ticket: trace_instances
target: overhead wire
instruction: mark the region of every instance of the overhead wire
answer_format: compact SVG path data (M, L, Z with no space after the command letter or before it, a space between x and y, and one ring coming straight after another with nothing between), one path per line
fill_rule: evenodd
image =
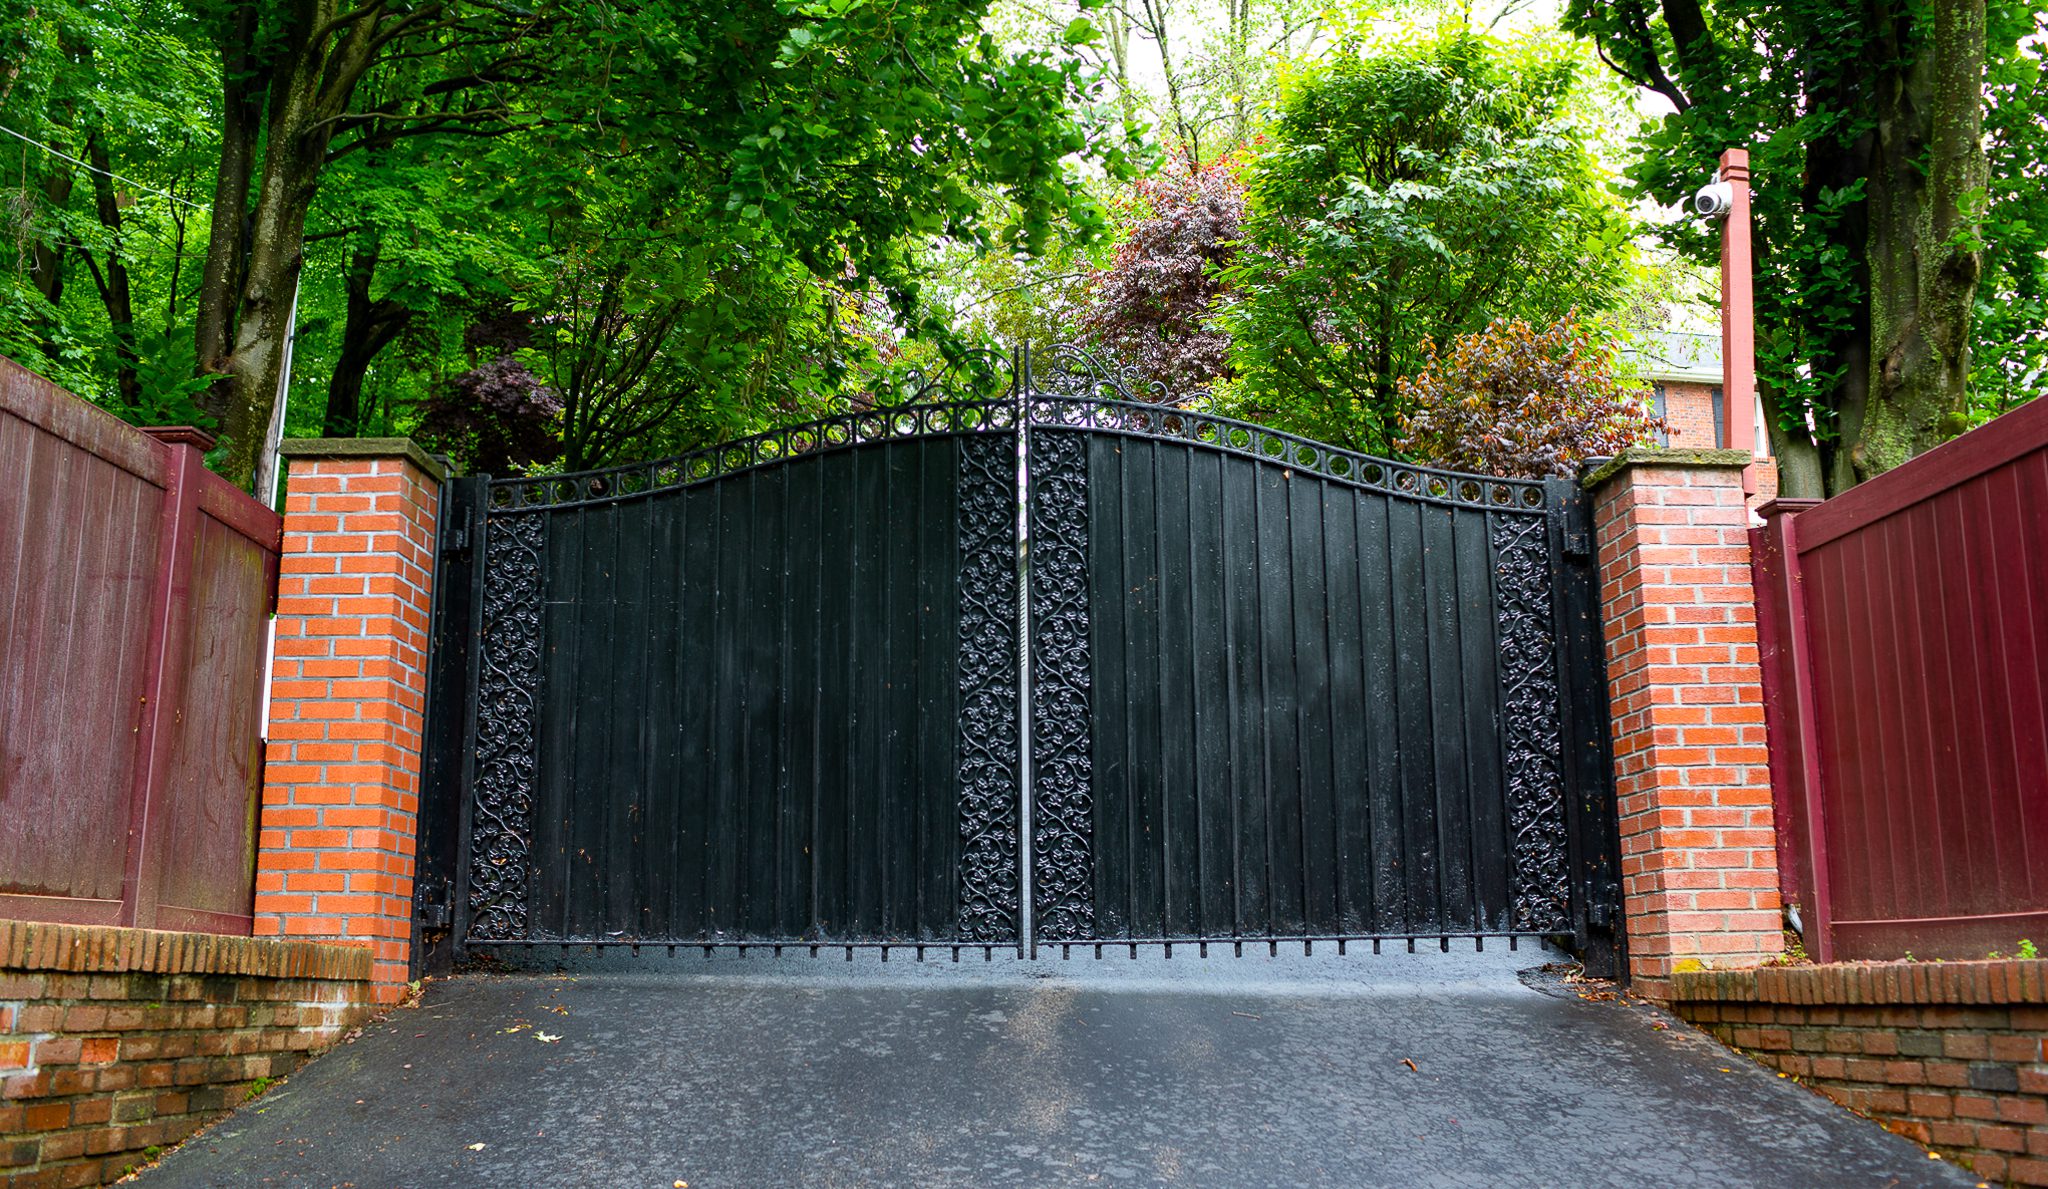
M12 136L47 153L101 175L198 210L210 210L210 204L201 204L113 172L105 170L63 152L36 139L4 125L0 125L0 131Z

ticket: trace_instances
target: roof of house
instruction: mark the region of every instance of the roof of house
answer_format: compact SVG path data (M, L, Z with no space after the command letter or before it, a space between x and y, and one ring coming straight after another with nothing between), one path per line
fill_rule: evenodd
M1718 332L1701 332L1677 330L1662 330L1652 332L1626 352L1640 377L1649 381L1719 383L1723 377L1720 336Z

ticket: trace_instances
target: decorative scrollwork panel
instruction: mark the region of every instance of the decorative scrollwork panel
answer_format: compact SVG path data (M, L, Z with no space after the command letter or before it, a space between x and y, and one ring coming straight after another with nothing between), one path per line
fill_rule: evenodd
M1512 855L1512 928L1521 931L1563 931L1569 929L1568 827L1566 817L1559 676L1557 671L1547 519L1540 515L1500 514L1489 518L1495 564L1504 761Z
M989 434L963 438L959 448L957 526L959 556L959 804L961 834L959 940L981 943L1014 942L1020 926L1020 692L1018 686L1018 563L1015 434Z
M1029 441L1030 604L1032 685L1033 894L1035 935L1053 941L1093 937L1096 925L1093 885L1093 778L1090 736L1090 626L1089 619L1087 438L1082 434L1036 431Z
M469 938L476 940L515 940L527 936L530 857L537 762L537 730L544 631L543 574L545 518L533 516L493 518L488 525L485 550L481 671L479 686L469 882Z

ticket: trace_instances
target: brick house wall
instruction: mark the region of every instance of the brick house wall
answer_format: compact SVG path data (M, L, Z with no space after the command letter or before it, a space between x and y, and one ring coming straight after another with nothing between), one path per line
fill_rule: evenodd
M1677 381L1653 381L1653 393L1670 431L1658 437L1657 444L1679 450L1720 450L1726 443L1726 431L1722 425L1727 409L1721 409L1717 418L1715 407L1720 386L1700 381ZM1752 509L1778 498L1778 458L1757 458L1757 490L1748 502ZM1769 437L1758 440L1762 450L1769 450Z
M1718 385L1682 380L1666 380L1655 383L1654 391L1661 400L1662 415L1668 427L1658 444L1681 449L1725 449L1725 430L1717 418L1715 406L1718 398Z
M1666 379L1653 381L1653 391L1669 430L1660 436L1659 445L1677 449L1719 449L1725 447L1725 407L1717 418L1718 385L1695 380ZM1753 508L1776 497L1778 487L1776 458L1763 458L1756 462L1756 492L1751 501ZM1767 436L1758 444L1767 452L1769 445Z

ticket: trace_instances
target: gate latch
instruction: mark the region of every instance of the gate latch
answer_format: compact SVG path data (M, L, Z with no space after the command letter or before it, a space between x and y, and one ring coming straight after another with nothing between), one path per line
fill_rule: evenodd
M443 538L441 552L448 555L459 555L469 550L469 530L467 525L457 524L449 527Z

